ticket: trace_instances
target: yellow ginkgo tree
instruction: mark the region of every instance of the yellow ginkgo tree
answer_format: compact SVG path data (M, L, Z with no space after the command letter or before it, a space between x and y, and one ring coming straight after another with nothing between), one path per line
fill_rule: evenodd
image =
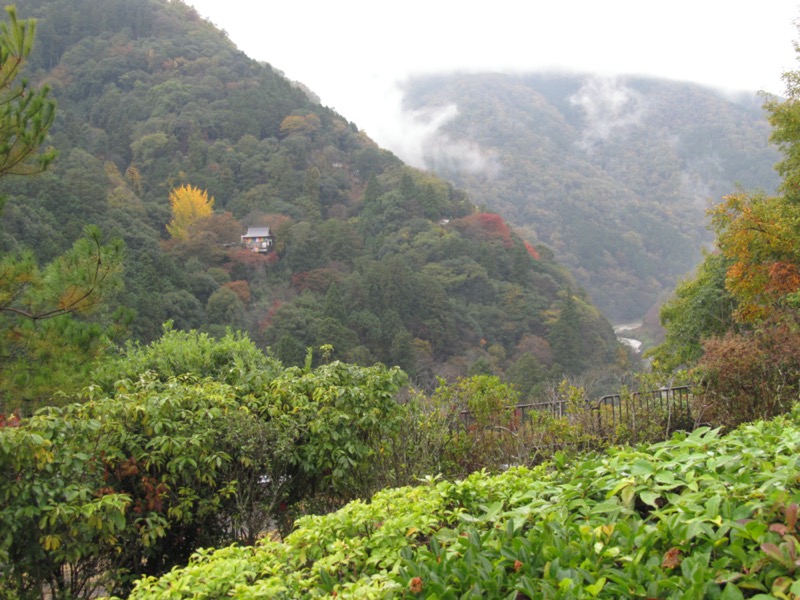
M208 196L207 190L203 190L187 184L173 189L169 195L172 217L166 227L171 236L177 240L187 240L191 226L201 220L211 216L213 212L214 198Z

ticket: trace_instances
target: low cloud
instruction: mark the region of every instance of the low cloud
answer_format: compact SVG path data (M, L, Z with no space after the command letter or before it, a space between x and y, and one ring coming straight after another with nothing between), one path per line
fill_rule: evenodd
M372 123L368 130L371 136L382 146L390 149L408 164L421 169L444 168L475 174L479 173L491 175L497 171L497 163L474 142L452 139L441 129L458 116L458 108L456 104L416 110L404 109L402 87L396 84L384 93L381 104L382 116L380 120Z
M583 111L586 125L582 136L581 146L588 150L599 143L607 142L614 136L639 123L646 111L644 97L634 90L626 86L618 77L592 77L579 90L569 98L570 103Z

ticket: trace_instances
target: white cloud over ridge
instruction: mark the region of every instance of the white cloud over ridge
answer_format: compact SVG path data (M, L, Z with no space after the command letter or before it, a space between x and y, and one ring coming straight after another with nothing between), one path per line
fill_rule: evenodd
M569 99L571 104L580 108L583 112L586 123L582 138L581 145L585 150L591 150L593 145L608 141L612 135L623 132L626 128L639 124L646 111L645 100L641 94L626 86L622 79L615 77L592 77L574 94Z

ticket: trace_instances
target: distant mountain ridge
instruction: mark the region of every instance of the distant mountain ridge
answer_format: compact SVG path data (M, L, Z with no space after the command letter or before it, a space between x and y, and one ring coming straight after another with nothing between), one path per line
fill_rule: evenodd
M773 192L779 180L773 168L779 154L768 142L770 130L757 95L744 93L732 98L700 85L635 77L602 78L585 75L544 73L517 75L491 74L456 74L413 78L405 85L405 109L421 115L449 113L425 159L427 167L468 191L472 201L502 214L531 242L541 242L552 248L609 318L618 322L638 319L700 260L701 248L712 239L705 228L705 208L739 186Z

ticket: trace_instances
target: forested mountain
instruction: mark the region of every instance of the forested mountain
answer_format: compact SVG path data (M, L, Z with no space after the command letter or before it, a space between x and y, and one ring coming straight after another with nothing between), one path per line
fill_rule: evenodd
M773 169L778 151L768 146L769 128L759 98L752 93L729 97L697 85L632 77L607 79L577 75L539 74L518 75L460 74L412 79L405 88L406 108L421 116L451 114L441 129L438 141L430 146L425 162L431 169L467 190L474 202L499 212L529 240L547 244L569 268L594 301L613 321L638 320L651 305L699 262L702 247L712 241L704 211L738 186L773 192L779 180Z
M421 383L432 382L434 376L494 372L520 384L524 394L548 376L582 372L620 359L611 327L545 246L528 245L496 215L478 211L463 192L432 175L412 169L376 145L346 119L314 101L269 65L249 59L223 34L178 0L20 0L16 7L21 18L38 18L37 38L27 71L33 81L48 84L59 107L49 140L60 155L48 171L35 177L3 178L0 191L9 198L0 217L0 252L10 255L29 247L41 264L51 261L78 239L87 223L97 224L105 236L125 241L124 287L87 325L104 328L109 335L148 342L158 337L168 319L179 329L195 328L222 335L227 327L243 330L286 364L302 364L308 346L333 345L331 357L366 364L378 361L401 366ZM35 396L31 356L25 358L23 373L2 362L4 385L20 398ZM269 227L275 242L269 254L241 249L240 236L252 226ZM13 325L4 322L4 356L25 356ZM169 201L175 191L188 192L190 219L178 226L180 209ZM88 339L65 327L61 333L77 337L69 352L79 352ZM70 353L47 346L49 336L38 356ZM52 369L43 375L50 389L59 379ZM64 367L74 374L82 363Z

